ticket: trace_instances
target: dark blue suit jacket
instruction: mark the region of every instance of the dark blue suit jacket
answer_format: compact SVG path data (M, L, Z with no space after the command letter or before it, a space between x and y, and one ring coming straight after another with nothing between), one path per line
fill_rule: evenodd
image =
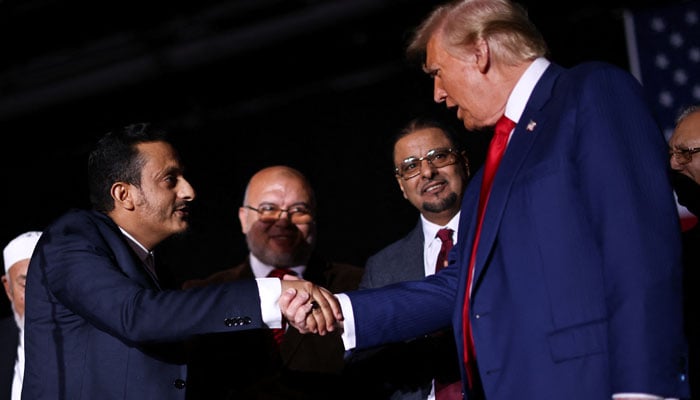
M352 351L347 361L347 368L356 381L357 398L369 399L416 400L423 400L427 398L432 388L433 379L438 378L446 382L454 382L459 380L459 371L457 353L451 328L411 340L362 351ZM405 236L387 246L367 259L360 289L376 288L398 282L423 279L425 275L424 258L424 235L420 218L415 227Z
M141 261L129 246L126 238L108 216L98 212L74 210L62 216L45 230L30 263L26 287L25 368L22 398L34 400L47 399L83 400L132 399L185 399L183 384L186 376L185 353L179 342L198 333L230 332L263 327L256 282L252 280L235 282L184 291L161 291L146 271Z
M476 262L474 287L470 299L470 318L481 377L488 400L537 399L609 399L612 393L639 392L671 397L687 397L686 345L682 329L681 246L679 220L667 174L667 145L644 100L640 85L625 71L607 64L587 63L568 70L552 63L535 87L496 174L484 220ZM458 243L450 255L452 265L422 281L393 285L388 289L349 292L353 306L358 348L414 337L452 322L460 356L463 352L462 314L470 249L474 238L477 203L483 172L479 172L468 187L463 201Z

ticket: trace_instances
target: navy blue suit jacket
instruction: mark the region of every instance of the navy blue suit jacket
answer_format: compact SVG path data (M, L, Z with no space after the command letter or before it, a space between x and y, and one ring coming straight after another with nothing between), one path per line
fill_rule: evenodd
M256 282L252 280L228 283L183 291L160 291L114 222L107 215L91 211L73 210L60 217L45 230L30 263L26 287L25 368L23 398L32 400L55 399L75 400L140 399L185 399L186 355L180 341L197 334L217 332L230 332L263 327Z
M383 346L369 350L352 351L347 361L347 369L356 383L357 398L374 399L382 399L423 400L427 398L432 388L433 379L438 378L445 382L454 382L460 379L457 354L451 329L446 329L412 340ZM420 218L415 227L405 236L387 246L367 259L360 289L376 288L398 282L423 279L425 275L424 258L424 235Z
M666 142L644 101L640 84L624 70L603 63L587 63L571 69L550 65L532 92L496 175L485 215L475 267L475 281L470 299L470 317L481 378L488 400L537 399L610 399L611 393L638 392L671 397L687 397L686 344L682 329L681 246L679 220L667 173L668 156ZM397 284L383 289L351 292L358 348L410 338L452 323L460 357L464 351L462 317L471 245L474 239L477 203L483 174L480 170L466 190L462 208L458 242L450 255L450 266L422 281Z

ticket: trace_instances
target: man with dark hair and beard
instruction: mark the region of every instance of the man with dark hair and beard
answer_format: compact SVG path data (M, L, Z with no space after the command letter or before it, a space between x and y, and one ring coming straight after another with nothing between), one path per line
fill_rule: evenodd
M338 331L325 336L301 335L295 328L290 327L286 330L254 330L241 335L205 335L194 342L196 359L189 364L188 399L214 400L219 399L277 399L322 400L342 397L343 344ZM301 172L288 166L278 165L260 169L249 181L238 215L250 254L247 259L237 266L220 271L204 279L187 281L182 285L185 289L234 281L273 276L295 275L335 292L356 289L363 272L361 267L325 261L315 252L316 238L316 200L311 184Z
M395 282L421 279L436 272L440 252L443 247L439 232L446 229L451 234L452 244L456 243L462 197L470 175L468 159L450 127L435 118L419 117L408 122L393 139L393 158L394 174L402 194L420 213L419 221L407 235L368 258L360 289L379 287ZM377 349L353 351L347 362L347 372L358 380L354 388L361 392L362 398L416 400L434 399L437 391L450 391L457 396L448 398L461 398L461 386L457 353L451 328L416 340L386 345Z

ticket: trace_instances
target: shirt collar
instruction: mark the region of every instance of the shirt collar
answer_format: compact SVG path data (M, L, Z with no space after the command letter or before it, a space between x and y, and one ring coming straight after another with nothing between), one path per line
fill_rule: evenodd
M511 93L507 101L505 112L506 116L517 124L520 119L531 94L535 86L551 62L543 57L539 57L534 60L518 81Z
M250 253L249 257L251 268L253 273L256 278L267 277L270 272L276 268L266 264L261 261L254 255ZM293 266L289 268L295 272L301 277L306 267L303 264L298 266Z
M453 236L453 242L456 243L457 238L456 234L458 230L460 212L457 213L445 226L441 226L433 223L429 221L421 214L421 219L424 236L424 243L428 243L435 239L438 231L443 228L449 228L454 231Z
M137 253L143 262L151 252L126 231L123 228L119 227L120 231L129 239L132 249Z

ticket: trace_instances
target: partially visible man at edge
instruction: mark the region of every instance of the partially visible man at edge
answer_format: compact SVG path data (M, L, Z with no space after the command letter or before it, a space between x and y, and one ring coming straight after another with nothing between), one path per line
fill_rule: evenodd
M679 113L673 133L669 140L669 162L674 190L677 195L678 203L686 207L696 218L700 218L700 154L700 105L685 106ZM700 224L696 221L695 225L682 232L683 248L684 276L684 302L685 328L689 344L689 381L692 393L698 393L700 389L700 313L698 313L698 292L700 288Z
M20 400L24 368L24 321L26 276L30 259L36 244L41 235L41 231L28 231L17 236L8 243L3 250L4 269L5 273L2 277L2 282L12 310L12 317L0 321L0 346L2 350L1 354L0 377L0 400Z

